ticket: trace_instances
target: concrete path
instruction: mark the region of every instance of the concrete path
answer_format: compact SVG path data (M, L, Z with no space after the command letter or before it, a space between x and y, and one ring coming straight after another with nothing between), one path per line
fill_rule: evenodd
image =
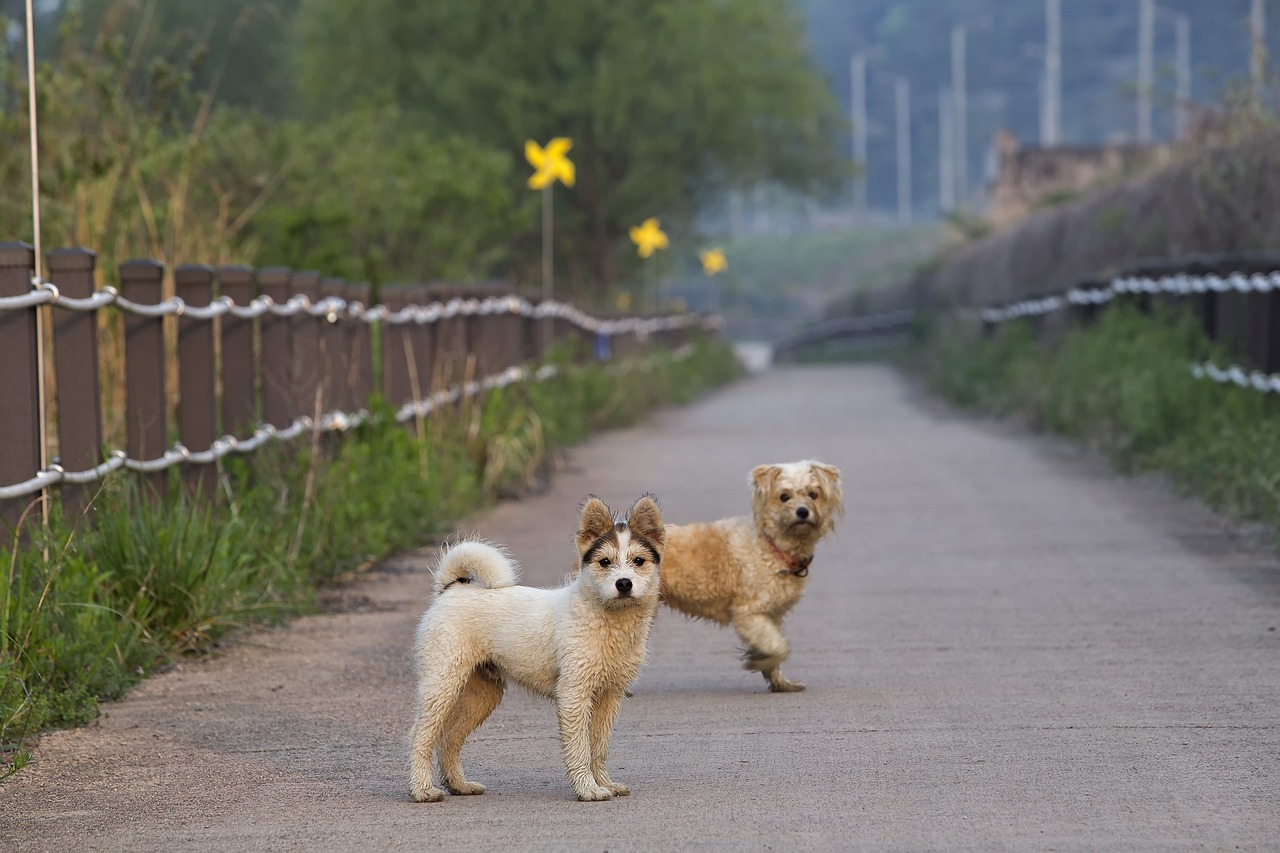
M611 803L577 804L563 776L551 707L514 690L465 751L470 777L489 784L489 794L426 805L407 801L405 761L412 688L408 655L415 620L428 602L427 551L393 560L345 594L346 609L252 637L226 654L150 680L89 729L46 736L33 766L0 787L0 847L9 850L832 850L1077 850L1280 849L1280 566L1264 536L1248 540L1156 482L1120 478L1085 451L950 414L923 401L886 368L849 366L777 370L750 378L689 408L660 413L641 428L610 434L574 451L548 494L495 508L467 526L513 547L531 584L552 584L574 564L571 537L579 501L591 491L620 508L646 489L659 494L669 521L704 519L747 512L746 472L753 464L814 456L843 467L848 521L819 551L807 595L787 625L795 652L786 672L811 688L797 695L768 695L759 676L738 670L732 633L663 612L655 628L649 664L615 727L611 765L634 795Z

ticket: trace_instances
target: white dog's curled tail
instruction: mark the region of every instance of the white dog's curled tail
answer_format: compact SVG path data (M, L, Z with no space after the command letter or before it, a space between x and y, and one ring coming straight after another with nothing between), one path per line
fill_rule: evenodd
M445 551L433 573L434 579L434 590L437 595L456 585L474 583L489 589L514 586L517 582L517 565L501 548L479 540L462 540L451 546Z

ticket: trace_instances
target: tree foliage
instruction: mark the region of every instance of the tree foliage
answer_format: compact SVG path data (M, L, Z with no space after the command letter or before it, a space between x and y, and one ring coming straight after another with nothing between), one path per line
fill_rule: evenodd
M557 195L557 247L580 293L588 281L612 282L620 275L619 260L632 257L624 239L629 227L653 214L678 224L690 222L700 205L735 184L768 181L806 191L821 190L841 174L836 152L838 109L809 60L802 22L792 5L771 0L562 0L553 4L505 0L435 0L431 2L302 0L298 21L299 88L313 115L331 115L359 103L394 103L433 133L460 134L490 148L517 152L526 138L573 137L579 185Z

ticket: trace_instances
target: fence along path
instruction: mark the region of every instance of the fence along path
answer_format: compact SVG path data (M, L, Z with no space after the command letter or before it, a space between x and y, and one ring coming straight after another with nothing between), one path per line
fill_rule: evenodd
M343 431L364 421L374 386L374 358L380 358L381 396L395 406L400 423L426 416L435 408L496 387L554 376L554 366L531 367L554 346L572 338L591 342L598 357L635 354L652 341L677 346L694 330L715 322L692 315L601 319L561 301L532 302L498 286L461 287L420 285L389 289L384 303L370 306L370 286L285 268L181 266L173 270L174 295L164 299L165 265L153 260L129 260L119 267L120 288L95 288L95 254L85 249L58 250L48 256L49 281L34 276L34 250L24 243L0 244L0 467L0 516L12 523L20 516L24 499L57 484L68 512L83 506L82 487L122 468L138 472L162 495L166 487L165 469L181 464L196 472L230 453L249 453L271 440L289 440L312 430ZM114 310L123 316L126 447L104 452L97 313ZM40 314L51 311L59 459L42 465ZM171 402L165 377L176 368L178 399ZM177 443L170 441L170 409L176 409ZM166 334L176 341L176 366L167 353ZM374 347L376 326L382 346Z

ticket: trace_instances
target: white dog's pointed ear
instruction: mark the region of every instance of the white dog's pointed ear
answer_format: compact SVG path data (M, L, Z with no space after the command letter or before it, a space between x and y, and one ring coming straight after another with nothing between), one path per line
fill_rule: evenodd
M650 494L646 494L636 501L628 512L627 522L632 531L661 545L665 545L665 529L662 519L660 510L655 498Z
M593 542L613 529L614 523L613 515L605 503L595 496L590 496L582 508L579 528L576 539L580 552L590 547Z

